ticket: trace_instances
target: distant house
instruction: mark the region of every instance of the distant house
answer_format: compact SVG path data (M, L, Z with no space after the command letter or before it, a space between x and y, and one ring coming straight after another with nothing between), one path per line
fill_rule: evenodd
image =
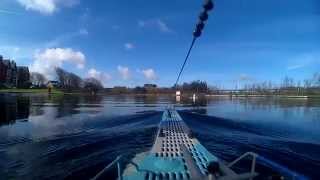
M3 60L3 58L0 54L0 84L4 84L6 80L6 67Z
M28 67L22 66L18 66L17 71L17 87L20 88L29 88L31 84L30 79L30 73Z
M13 61L11 61L6 59L2 61L4 62L3 63L5 67L5 82L4 82L6 86L10 87L14 87L16 86L16 82L17 68L16 63Z
M56 88L60 87L60 85L59 81L48 81L47 86L55 87Z
M145 89L147 93L156 93L157 91L157 85L155 84L144 84L144 89Z
M157 88L157 85L155 84L144 84L144 88L148 89L149 88Z
M107 93L111 93L113 89L114 88L104 88L104 92Z
M29 84L29 79L30 77L28 67L18 67L14 61L8 59L4 59L3 56L0 56L0 86L3 87L11 88L12 87L18 87L22 84L26 85Z
M114 88L113 86L112 93L120 94L121 93L127 93L128 92L128 88L123 86L115 86Z

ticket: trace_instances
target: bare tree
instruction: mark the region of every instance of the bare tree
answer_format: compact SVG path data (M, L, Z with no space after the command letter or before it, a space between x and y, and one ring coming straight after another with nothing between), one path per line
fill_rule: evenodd
M104 88L103 87L102 83L98 80L94 78L88 78L84 80L84 89L91 92L95 94L100 90Z
M68 77L69 81L67 82L69 82L68 87L70 89L77 89L81 88L82 82L83 82L81 78L77 75L73 73L68 73Z
M286 76L283 81L282 87L285 88L293 87L294 85L294 79L292 78L288 78L290 77Z
M208 92L209 89L207 83L204 81L196 80L198 81L193 81L189 83L183 83L182 87L184 91L193 92L204 93Z
M56 69L57 78L59 82L61 87L63 88L67 88L66 87L68 83L67 75L68 73L64 70L61 68L56 68L55 71Z
M319 87L320 87L320 73L315 73L313 76L313 80L312 78L314 86Z
M305 79L304 82L304 88L308 88L312 87L312 81L307 79Z
M56 72L59 83L60 81L60 85L62 88L69 89L77 89L81 88L82 80L79 76L73 73L68 72L64 70L61 68L56 68Z
M44 86L45 85L47 81L46 77L42 74L37 72L32 72L30 77L31 81L32 84L38 87Z

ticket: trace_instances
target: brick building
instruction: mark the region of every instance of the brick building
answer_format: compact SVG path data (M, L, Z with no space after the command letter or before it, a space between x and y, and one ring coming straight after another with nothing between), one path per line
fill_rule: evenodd
M18 87L23 84L24 88L30 81L30 76L28 67L17 67L16 63L13 61L8 59L4 59L3 56L0 55L0 87L12 88L13 87Z
M30 81L30 73L28 67L22 66L18 66L17 71L17 82L16 87L21 88L29 88L31 84Z

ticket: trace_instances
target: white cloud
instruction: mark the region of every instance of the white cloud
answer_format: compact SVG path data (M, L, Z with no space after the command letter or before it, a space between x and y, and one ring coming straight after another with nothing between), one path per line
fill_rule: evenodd
M305 53L307 54L302 54L293 58L290 59L290 62L291 64L287 66L287 69L288 71L295 70L308 67L309 66L314 65L320 63L319 59L316 57L319 57L319 54L317 53Z
M153 69L149 68L150 69L146 69L141 71L144 76L147 80L156 80L157 78L155 71Z
M84 68L86 59L85 55L82 52L78 51L74 51L73 49L69 48L64 49L62 48L52 48L50 49L45 49L44 51L40 51L36 52L34 56L34 60L33 64L30 65L30 70L33 72L38 72L43 74L48 78L50 79L54 77L55 73L55 68L57 67L61 67L65 63L70 63L76 65L77 68L82 69Z
M160 30L160 31L165 32L171 32L171 30L165 22L160 20L159 18L156 22L158 27Z
M49 15L55 12L59 7L60 6L71 7L79 3L79 1L77 0L17 0L17 2L24 6L26 10L31 10L40 12L40 13Z
M122 79L127 80L130 78L130 72L128 67L124 67L119 65L117 68L120 75L121 75Z
M5 52L7 54L12 54L17 53L21 50L19 46L11 46L7 45L5 46L0 46L0 48L1 52Z
M294 70L299 69L305 67L305 64L301 64L297 65L292 65L287 67L287 70Z
M254 79L254 78L250 76L247 74L241 74L240 73L239 78L238 80L243 81L250 81Z
M89 33L87 29L83 28L81 28L78 33L80 35L88 35Z
M60 4L66 7L72 7L80 3L80 0L53 0L58 4Z
M47 14L52 14L56 9L56 3L55 5L54 0L18 0L19 3L24 6L26 10L30 10L39 11L40 13Z
M60 45L67 41L73 40L73 39L85 36L89 34L88 30L85 28L80 28L79 30L72 32L66 33L56 37L56 38L46 43L45 46L46 47L48 48L53 47L62 46Z
M6 57L7 58L15 60L17 63L21 63L19 61L23 60L21 59L25 59L30 55L29 52L30 50L26 48L22 48L18 46L14 45L0 45L0 55L2 55Z
M130 50L136 47L135 46L133 43L125 43L124 46L126 50Z
M162 32L167 33L172 32L172 30L167 24L167 23L160 19L151 19L149 20L140 20L138 21L138 25L140 28L153 27L157 28L158 29Z
M94 78L102 82L102 83L105 87L110 79L111 81L112 76L107 73L102 72L95 70L97 69L92 68L88 70L87 77L89 77Z
M21 15L21 13L9 10L1 9L0 10L0 14L6 14L17 15Z

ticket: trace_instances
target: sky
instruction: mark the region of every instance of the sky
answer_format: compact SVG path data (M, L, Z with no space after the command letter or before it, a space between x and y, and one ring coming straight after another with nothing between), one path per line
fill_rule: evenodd
M192 39L192 33L203 5L201 0L120 0L0 0L0 54L5 58L14 59L18 65L29 66L30 71L44 73L48 79L54 79L54 67L60 67L77 74L83 78L94 77L102 81L105 87L120 86L134 87L146 83L155 83L161 86L172 86L175 82L178 73ZM320 71L320 1L316 0L258 0L215 0L215 10L211 12L202 36L197 40L180 82L196 80L205 80L211 85L215 85L222 88L233 88L237 85L267 81L278 83L286 76L291 77L298 81L311 78L313 74Z

